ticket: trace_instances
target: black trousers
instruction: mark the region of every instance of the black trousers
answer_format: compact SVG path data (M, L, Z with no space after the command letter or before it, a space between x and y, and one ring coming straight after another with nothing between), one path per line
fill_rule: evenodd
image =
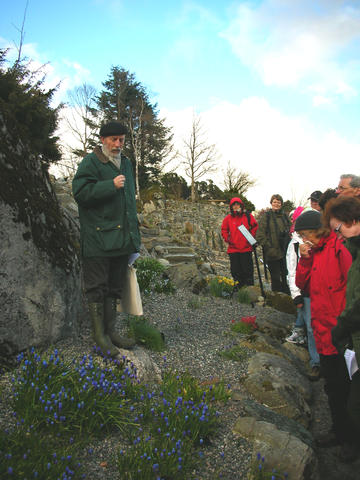
M353 422L359 433L360 431L360 370L358 370L352 377L350 389L347 406L350 418ZM358 440L360 443L360 434Z
M112 257L85 257L82 259L85 291L86 296L89 303L98 302L102 302L106 297L121 298L122 289L126 276L129 255L122 255L124 256Z
M233 253L229 253L230 264L231 274L235 281L239 282L239 288L245 285L254 285L253 261L252 256L252 252L237 252Z
M287 282L287 271L286 260L284 257L279 260L267 261L268 268L270 273L271 281L271 287L272 291L281 292L289 294L289 288Z
M320 354L320 364L321 374L324 378L325 382L324 390L327 395L330 409L334 432L340 443L352 443L356 442L358 437L357 430L349 414L348 405L351 383L345 361L343 355L324 355Z

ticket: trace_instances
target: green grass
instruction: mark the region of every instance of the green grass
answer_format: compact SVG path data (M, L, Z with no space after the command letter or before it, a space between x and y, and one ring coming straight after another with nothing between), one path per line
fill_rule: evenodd
M137 343L142 345L147 348L158 352L163 351L165 347L165 343L160 331L153 325L151 325L147 319L143 317L129 317L129 336L133 337Z
M241 322L233 323L230 328L233 332L247 335L252 334L254 330L253 326L247 323L243 322L239 321Z
M219 355L228 360L239 361L243 361L247 356L247 352L245 348L240 346L241 345L235 345L225 349L220 352L219 351Z
M239 303L244 304L251 304L252 302L251 298L246 286L239 289L239 290L236 294L236 298Z
M201 297L197 296L193 296L188 302L188 307L193 310L200 309L204 305L205 301L205 299Z

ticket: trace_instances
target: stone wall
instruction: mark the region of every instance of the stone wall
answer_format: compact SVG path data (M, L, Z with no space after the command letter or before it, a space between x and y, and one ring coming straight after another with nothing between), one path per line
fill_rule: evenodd
M214 255L225 254L226 250L226 245L222 239L221 234L221 224L223 219L229 212L228 206L222 203L201 202L193 203L186 201L176 200L167 200L159 199L146 204L140 216L142 222L152 227L156 226L161 230L169 231L175 240L181 243L193 246L200 255L207 256L214 259Z

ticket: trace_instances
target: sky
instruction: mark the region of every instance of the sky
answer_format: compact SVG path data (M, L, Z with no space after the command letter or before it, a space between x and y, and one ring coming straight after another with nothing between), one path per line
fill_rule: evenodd
M173 130L176 149L183 150L183 140L188 137L194 113L200 116L207 142L217 147L217 171L204 177L223 188L224 172L228 164L240 171L248 173L257 183L245 194L258 209L268 207L272 193L279 193L285 198L302 205L312 191L335 187L342 173L360 173L360 0L193 0L64 0L57 2L38 0L2 1L0 24L0 48L10 47L9 60L17 53L25 10L22 53L32 60L34 66L46 64L46 81L49 86L59 85L54 102L66 101L68 91L87 82L100 91L114 65L132 72L149 93L152 101L157 103L160 115ZM177 172L184 175L179 166Z

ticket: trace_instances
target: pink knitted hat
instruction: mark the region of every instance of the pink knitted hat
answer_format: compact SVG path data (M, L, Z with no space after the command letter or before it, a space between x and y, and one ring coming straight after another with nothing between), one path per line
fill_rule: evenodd
M294 227L296 219L303 213L305 207L299 206L294 211L292 215L292 224L290 229L290 233L293 233L294 231Z

